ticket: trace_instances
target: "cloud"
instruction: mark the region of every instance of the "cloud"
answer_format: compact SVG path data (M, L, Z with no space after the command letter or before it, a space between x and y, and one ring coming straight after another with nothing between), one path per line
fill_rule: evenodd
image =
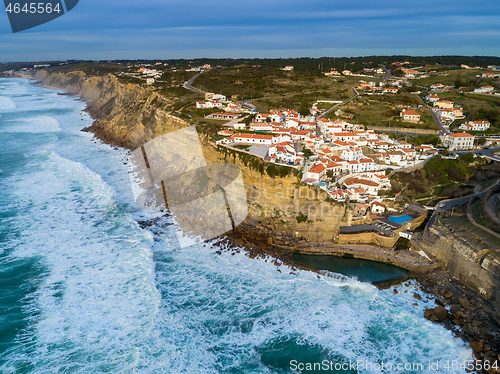
M38 60L53 59L173 58L190 56L233 57L243 56L274 57L303 56L318 56L328 52L338 57L339 50L354 55L383 54L491 54L491 45L499 45L500 1L490 0L474 3L464 0L443 0L439 2L424 0L414 4L403 4L395 0L383 0L376 2L364 0L353 0L346 2L327 0L302 1L294 0L257 0L250 2L185 0L181 2L166 2L162 0L150 0L146 2L107 0L85 0L65 16L36 28L15 34L4 23L0 27L2 59L6 61L32 59Z

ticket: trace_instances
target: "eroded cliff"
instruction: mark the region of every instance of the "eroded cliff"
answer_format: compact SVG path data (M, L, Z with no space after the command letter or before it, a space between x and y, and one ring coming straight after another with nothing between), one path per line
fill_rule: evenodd
M225 162L236 164L242 171L249 203L249 214L255 220L272 226L274 234L302 238L316 242L333 241L338 234L338 228L346 207L327 200L324 192L315 190L310 187L299 185L298 173L289 168L266 163L262 160L248 154L218 146L210 142L208 136L199 134L205 156L209 164ZM170 114L168 110L175 98L163 96L151 88L122 83L114 75L100 76L86 76L83 72L77 71L65 73L48 73L42 70L34 77L48 86L63 89L88 101L88 111L95 119L94 124L84 130L93 132L100 139L110 144L130 149L134 149L149 141L169 132L194 125Z

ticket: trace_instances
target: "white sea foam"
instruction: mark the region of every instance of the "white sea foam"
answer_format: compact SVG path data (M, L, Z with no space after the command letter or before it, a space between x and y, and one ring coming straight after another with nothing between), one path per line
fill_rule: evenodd
M7 97L0 96L0 110L3 111L9 111L14 110L16 109L16 105L14 101L11 99Z
M20 118L10 122L9 126L5 126L0 132L9 132L14 133L18 132L31 133L42 133L57 132L61 130L59 124L58 120L52 117L48 116L38 116L34 117Z
M215 242L194 245L181 250L172 225L154 237L148 231L140 229L135 220L155 217L134 207L126 169L124 152L116 152L104 145L90 143L91 135L79 132L81 122L70 121L69 115L53 115L63 125L64 136L48 137L46 146L49 153L32 154L32 163L2 179L2 185L12 196L9 206L15 206L19 213L10 219L22 234L9 239L17 259L38 258L47 268L41 284L28 303L31 318L6 357L7 363L0 368L1 373L18 373L23 365L29 365L32 373L70 372L75 373L277 373L263 358L264 353L284 354L274 347L284 340L295 346L298 352L319 346L329 358L360 359L398 363L469 359L472 352L443 327L423 319L423 308L436 305L430 299L414 300L413 293L418 285L414 283L399 288L398 294L349 278L340 280L301 270L295 276L283 265L278 268L269 261L250 259L242 253L216 255ZM57 106L82 107L65 96L59 96Z
M135 347L152 328L159 304L159 296L152 281L153 268L150 249L151 237L139 229L135 221L121 211L112 198L113 190L97 175L82 165L53 155L42 170L16 180L16 199L25 200L31 208L18 216L19 224L23 229L23 236L18 241L14 255L19 258L42 256L49 270L47 277L36 293L36 302L31 306L34 312L40 313L40 318L35 327L37 341L29 358L40 373L57 371L64 367L85 365L92 356L101 365L129 365L136 351ZM112 352L106 358L100 357L105 352ZM93 366L90 373L98 370ZM74 358L68 363L69 355Z

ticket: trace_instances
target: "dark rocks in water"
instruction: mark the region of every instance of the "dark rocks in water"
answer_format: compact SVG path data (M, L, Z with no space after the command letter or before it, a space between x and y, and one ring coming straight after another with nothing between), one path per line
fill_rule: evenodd
M439 307L428 309L426 309L424 313L424 317L431 321L436 322L440 322L444 320L446 318L447 314L447 310L442 306L437 306Z
M462 308L467 309L468 309L470 305L468 300L464 298L459 298L459 302L462 307Z
M393 292L394 294L398 294L399 293L397 289L394 289Z
M420 294L416 293L414 293L414 298L418 300L421 300L421 298Z
M482 352L484 348L483 343L478 341L472 341L470 344L472 349L476 352Z
M220 255L223 253L219 250L215 252L216 254Z
M452 291L450 291L446 292L443 296L447 299L448 299L452 298L454 294L453 293Z
M447 304L445 300L439 297L435 297L437 298L435 299L436 303L442 305L440 306L445 306Z
M475 335L475 332L471 324L469 323L465 323L463 326L463 331L467 334L473 336Z
M460 311L460 305L455 304L451 306L450 311L451 314L455 314L456 312Z
M477 327L478 327L482 326L482 322L478 320L474 320L472 323L472 326Z

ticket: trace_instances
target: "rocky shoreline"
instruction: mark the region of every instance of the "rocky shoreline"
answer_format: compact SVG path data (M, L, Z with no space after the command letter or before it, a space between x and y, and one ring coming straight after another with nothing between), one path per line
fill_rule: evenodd
M426 310L425 317L437 323L442 323L458 337L470 345L477 360L489 360L491 364L495 360L500 367L500 324L494 317L494 310L490 303L452 278L443 268L434 266L427 267L417 266L410 270L416 271L410 276L421 285L421 292L415 292L415 299L421 298L423 293L432 295L440 306ZM307 247L323 246L325 243L308 243L302 239L283 236L258 223L248 220L233 232L219 238L220 248L216 252L221 254L223 250L239 252L243 249L250 258L261 258L267 261L272 260L277 267L277 271L286 271L292 274L299 268L317 272L319 277L324 274L317 270L289 261L295 250L300 252L300 247ZM93 107L91 99L82 97L88 104L86 110L94 119L93 125L81 130L92 132L97 139L116 147L131 149L130 144L122 144L107 134L104 126L100 126L100 121L106 117L106 113ZM385 253L379 258L367 258L376 261L390 262L398 266L407 268L404 261L397 264L392 252ZM476 373L500 373L500 370L477 370ZM151 222L141 222L141 226L145 228L156 224ZM392 283L383 285L386 287L401 284L400 279L396 284ZM51 86L46 87L61 90L65 89ZM359 256L366 256L366 253L358 253Z
M425 309L424 317L435 323L441 323L472 348L475 358L481 365L487 360L491 366L495 363L500 368L500 322L494 318L494 308L489 301L481 297L458 281L453 279L442 266L435 266L414 271L408 275L406 279L415 279L420 285L420 291L415 292L414 296L416 300L422 299L426 294L428 299L434 299L438 307ZM266 234L264 228L264 233L257 231L259 226L246 222L233 233L228 234L221 242L228 251L239 251L242 246L250 258L270 259L278 267L276 271L294 273L298 268L317 272L319 276L332 276L315 269L290 261L295 248L304 243L297 239ZM404 280L399 279L378 285L378 287L387 288L394 286L394 292L397 293L397 285L410 285ZM476 370L477 373L500 373L500 369Z

